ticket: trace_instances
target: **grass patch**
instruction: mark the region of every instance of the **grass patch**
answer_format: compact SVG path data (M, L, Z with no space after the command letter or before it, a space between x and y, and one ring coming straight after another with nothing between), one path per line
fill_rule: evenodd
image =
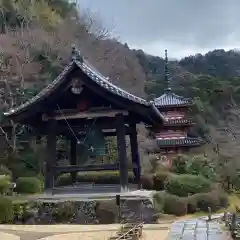
M230 194L229 197L229 205L227 209L227 211L231 212L235 212L236 208L236 207L240 208L240 199L239 194Z

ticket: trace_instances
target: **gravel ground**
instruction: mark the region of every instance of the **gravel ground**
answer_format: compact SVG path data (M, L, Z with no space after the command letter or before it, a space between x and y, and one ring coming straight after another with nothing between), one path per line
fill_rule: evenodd
M107 240L110 236L114 236L116 232L121 226L118 224L113 224L109 225L49 225L43 226L35 225L0 225L0 239L5 240L69 240ZM146 224L146 227L144 224L143 239L146 240L154 240L156 239L161 240L165 240L168 234L168 229L170 226L170 224ZM3 235L1 235L1 231Z

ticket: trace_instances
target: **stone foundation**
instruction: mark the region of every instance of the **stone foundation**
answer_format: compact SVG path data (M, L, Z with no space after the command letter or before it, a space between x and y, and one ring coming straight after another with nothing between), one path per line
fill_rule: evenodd
M154 207L150 199L146 199L144 200L121 200L121 221L126 222L139 222L150 223L154 223Z
M44 203L46 202L38 203L26 203L23 207L23 214L15 218L14 223L17 224L55 224L59 223L64 224L93 224L98 223L96 216L96 209L97 203L94 201L81 201L79 202L76 201L72 202L60 202Z
M103 200L101 201L80 201L58 202L45 202L25 203L22 205L20 204L15 206L15 214L14 223L17 224L59 224L57 223L66 224L108 224L115 223L119 221L119 213L118 208L116 205L115 200ZM138 222L142 221L145 223L154 223L154 210L153 205L150 200L129 200L125 200L121 200L120 217L120 222Z

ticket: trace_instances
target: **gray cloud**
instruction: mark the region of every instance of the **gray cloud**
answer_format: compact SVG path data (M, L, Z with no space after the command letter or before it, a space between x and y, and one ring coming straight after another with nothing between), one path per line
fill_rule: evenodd
M136 46L143 47L151 53L157 50L157 45L160 48L169 47L176 51L187 51L187 49L204 51L205 50L221 47L239 47L238 42L240 35L240 29L239 25L240 19L240 0L203 0L199 1L195 0L122 0L115 1L111 0L79 0L80 7L87 7L94 12L98 12L103 22L106 26L114 26L114 34L119 37L123 42L127 42L131 46Z

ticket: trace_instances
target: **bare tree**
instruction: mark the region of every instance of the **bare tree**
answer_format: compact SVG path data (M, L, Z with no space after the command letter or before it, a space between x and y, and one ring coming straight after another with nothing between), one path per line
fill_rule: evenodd
M6 30L4 34L0 35L0 52L4 59L9 58L11 61L4 67L0 65L0 101L7 104L4 110L7 108L11 108L17 105L15 93L17 89L30 89L37 85L39 88L43 88L53 77L50 72L43 72L43 61L36 59L36 55L41 55L60 71L69 61L71 44L74 43L79 47L85 58L104 74L116 84L137 95L144 96L144 85L146 77L135 55L125 46L113 39L109 39L110 33L108 29L104 27L97 15L84 13L80 17L74 12L64 19L60 21L58 25L51 29L47 29L43 24L33 17L29 16L26 8L23 8L20 14L25 17L20 26L13 29L7 29L6 23L3 24ZM11 122L14 139L14 143L9 137L2 126L0 126L0 131L13 151L16 151L16 125ZM145 155L143 150L141 156Z
M227 117L223 120L219 121L218 126L211 126L210 129L211 143L207 146L208 150L208 158L213 161L218 172L221 180L228 183L228 189L230 183L232 183L234 178L239 175L240 171L240 164L239 160L240 150L240 124L238 110L237 108L230 108L227 113L225 113Z

